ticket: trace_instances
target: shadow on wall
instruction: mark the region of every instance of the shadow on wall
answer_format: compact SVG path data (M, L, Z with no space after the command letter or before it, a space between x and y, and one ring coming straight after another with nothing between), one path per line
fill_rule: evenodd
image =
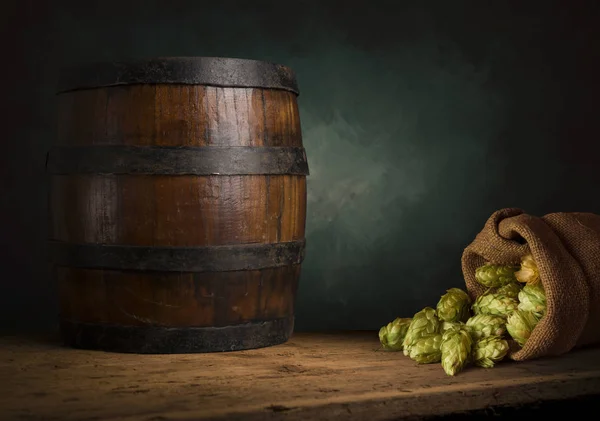
M22 83L16 91L32 100L28 122L20 126L6 177L14 180L7 190L4 213L13 223L5 240L3 262L9 273L19 273L19 281L0 284L0 321L3 327L22 329L53 324L56 316L55 288L48 279L45 242L47 227L43 162L54 135L54 86L59 65L130 57L173 56L224 56L261 59L289 65L297 72L301 93L299 100L305 144L310 162L307 232L308 247L297 304L297 329L375 329L398 315L409 316L424 306L433 304L445 289L463 284L460 268L460 254L494 209L516 205L537 214L560 210L600 211L600 198L588 194L600 181L590 157L598 153L580 139L594 129L586 119L593 88L582 89L593 73L575 53L587 47L583 23L576 34L566 26L575 14L522 6L510 9L508 2L484 9L480 1L425 8L426 2L402 2L401 11L397 2L371 2L370 8L337 7L331 2L295 2L293 14L265 6L268 2L229 2L222 6L207 6L194 2L120 2L118 7L106 1L91 5L76 4L28 11L37 18L19 40L25 53Z

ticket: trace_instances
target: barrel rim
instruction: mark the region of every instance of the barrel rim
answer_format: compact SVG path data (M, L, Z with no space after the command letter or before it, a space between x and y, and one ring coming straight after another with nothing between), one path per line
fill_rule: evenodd
M266 61L242 58L216 57L185 57L166 57L96 62L92 62L61 68L56 94L60 94L81 90L131 85L152 84L200 85L236 88L255 88L284 90L299 95L298 86L295 73L290 67Z

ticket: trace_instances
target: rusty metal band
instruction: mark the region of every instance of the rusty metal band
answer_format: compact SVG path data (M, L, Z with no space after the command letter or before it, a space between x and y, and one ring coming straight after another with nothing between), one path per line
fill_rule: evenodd
M58 147L51 150L47 157L46 168L52 174L132 174L193 175L309 175L309 169L305 149L290 147L175 147L153 146L100 146Z
M212 272L254 270L300 264L303 260L305 255L305 240L288 242L264 244L242 244L219 246L189 247L153 247L122 245L92 244L78 244L50 240L49 245L49 253L51 262L58 266L98 269L173 272Z
M286 342L290 337L294 328L294 316L284 318L251 322L238 325L219 327L174 327L152 326L128 326L86 323L62 319L59 324L64 344L75 348L103 350L113 352L148 354L168 354L222 352L261 348L280 344Z
M76 90L140 84L159 84L202 85L222 87L257 88L286 90L298 95L298 85L293 70L285 66L262 61L232 58L208 57L176 57L144 60L92 63L65 68L61 71L58 84L58 94Z

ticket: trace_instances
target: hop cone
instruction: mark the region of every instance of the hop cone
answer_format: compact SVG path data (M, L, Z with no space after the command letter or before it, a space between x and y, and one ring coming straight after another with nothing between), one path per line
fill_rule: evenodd
M479 283L487 287L497 288L516 281L515 272L520 269L516 266L500 265L494 265L489 263L476 269L475 277Z
M545 314L546 308L546 296L542 285L538 283L539 284L526 284L518 295L519 302L518 309L524 311L529 311L534 313L539 319Z
M522 288L522 285L516 282L511 282L495 290L495 293L499 294L504 295L511 298L517 299L518 295Z
M469 314L471 302L470 298L466 292L458 288L451 288L442 296L437 305L437 314L440 320L448 322L464 322L469 318Z
M466 365L471 354L473 342L468 329L466 326L457 326L444 332L442 336L441 352L442 354L441 363L443 368L447 375L453 376L460 372Z
M491 293L492 294L485 294L478 297L472 307L474 314L481 314L496 315L506 317L511 313L517 309L518 303L516 299L503 295Z
M532 285L538 284L540 280L539 271L537 266L531 254L522 257L520 270L515 273L516 279L520 282Z
M477 314L469 319L465 325L470 329L471 334L474 339L480 339L485 337L494 336L500 337L504 335L506 331L505 325L506 321L503 317L494 315L484 314Z
M440 331L443 333L445 331L460 325L460 323L458 322L452 322L442 321L440 327Z
M442 339L442 335L438 333L434 333L432 334L427 334L416 340L413 344L410 349L409 357L420 364L424 364L437 363L441 361L441 350L440 350Z
M438 333L440 325L440 321L437 317L436 312L432 307L426 307L415 314L409 326L403 342L404 351L404 355L408 356L410 352L410 348L415 341L426 334Z
M379 334L380 343L385 350L396 351L402 350L402 344L411 320L410 318L397 318L380 329Z
M507 320L506 328L511 337L512 337L522 348L530 336L534 328L540 320L531 312L527 311L517 310L510 315Z
M486 368L491 368L505 357L509 350L509 346L507 341L497 336L489 336L479 340L474 344L473 351L473 360L475 365Z

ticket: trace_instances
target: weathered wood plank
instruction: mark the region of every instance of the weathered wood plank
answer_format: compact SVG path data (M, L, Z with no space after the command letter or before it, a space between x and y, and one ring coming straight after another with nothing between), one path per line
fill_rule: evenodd
M376 421L419 415L436 415L484 408L491 405L513 405L543 400L576 397L600 392L600 349L594 348L575 351L562 357L522 363L506 362L491 370L471 368L454 377L446 376L439 365L418 366L400 353L378 352L376 332L325 334L297 333L288 343L270 348L230 353L183 355L131 355L67 349L48 338L4 337L0 341L0 420L146 420L197 420L220 419L269 420L344 419Z

